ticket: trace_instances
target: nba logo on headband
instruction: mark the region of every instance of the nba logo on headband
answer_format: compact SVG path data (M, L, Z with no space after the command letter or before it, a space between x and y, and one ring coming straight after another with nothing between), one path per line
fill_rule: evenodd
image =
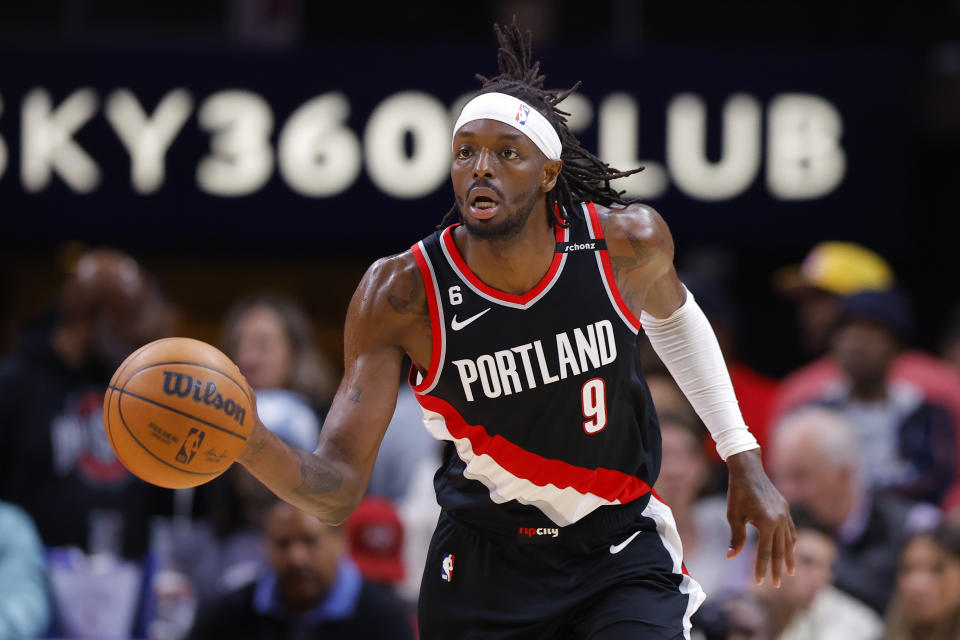
M466 123L482 119L491 119L508 125L521 132L536 145L549 160L560 160L563 149L561 141L557 132L545 116L513 96L496 92L490 92L475 97L466 104L460 114L453 129L454 135Z
M531 109L522 103L520 103L518 111L516 117L517 122L522 125L526 123L528 117Z

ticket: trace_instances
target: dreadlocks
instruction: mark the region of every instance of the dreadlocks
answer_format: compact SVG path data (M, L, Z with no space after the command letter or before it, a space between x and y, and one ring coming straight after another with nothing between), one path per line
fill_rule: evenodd
M633 201L622 198L624 191L617 192L610 185L610 181L637 173L642 167L626 171L614 169L584 148L566 125L568 114L556 106L580 87L580 81L568 90L560 92L543 89L545 76L540 74L540 62L532 62L531 32L522 33L515 21L505 29L495 23L494 28L499 44L498 57L499 76L491 78L476 74L483 86L477 95L493 92L506 93L526 102L547 118L559 135L562 146L561 158L563 165L554 188L546 194L548 217L553 211L559 217L563 226L567 226L570 213L581 215L577 202L590 201L606 206L613 204L626 205ZM455 202L437 228L446 227L460 212Z

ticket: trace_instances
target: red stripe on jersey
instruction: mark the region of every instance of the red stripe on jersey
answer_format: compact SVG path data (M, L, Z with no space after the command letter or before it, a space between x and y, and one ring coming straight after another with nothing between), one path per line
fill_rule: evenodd
M474 287L487 295L500 300L516 304L526 304L538 296L551 282L558 273L563 257L562 253L556 253L547 272L536 286L529 291L521 295L512 294L495 289L489 286L473 273L459 252L453 239L453 231L460 223L456 223L447 228L442 235L442 240L458 269ZM556 243L564 242L564 229L558 225L555 229Z
M636 317L622 298L616 283L613 273L609 252L606 248L600 251L604 275L610 290L618 307L625 317L635 329L640 330L642 326L640 322ZM587 206L596 239L604 239L604 235L597 211L593 202L589 202Z
M442 366L441 360L442 338L444 328L441 324L439 312L439 305L431 272L419 243L413 245L411 249L423 279L428 305L430 319L432 339L431 359L427 366L427 376L419 385L413 386L414 391L422 391L430 387Z
M417 399L423 407L443 416L447 429L455 439L468 438L475 455L488 455L501 467L516 477L524 479L538 486L552 485L560 490L570 487L582 494L590 493L610 502L617 501L626 504L651 492L651 487L639 478L620 471L602 468L592 469L576 466L559 460L549 459L528 451L498 435L491 436L482 425L469 425L451 404L432 395L418 395Z

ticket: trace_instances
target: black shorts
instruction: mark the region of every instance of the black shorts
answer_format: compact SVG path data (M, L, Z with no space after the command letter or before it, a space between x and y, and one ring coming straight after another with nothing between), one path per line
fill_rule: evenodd
M604 507L569 527L503 530L467 526L454 515L442 513L430 545L421 586L418 617L421 640L565 639L576 640L681 640L689 638L690 617L705 597L698 584L683 572L679 554L679 537L670 510L657 498L645 498L621 507Z

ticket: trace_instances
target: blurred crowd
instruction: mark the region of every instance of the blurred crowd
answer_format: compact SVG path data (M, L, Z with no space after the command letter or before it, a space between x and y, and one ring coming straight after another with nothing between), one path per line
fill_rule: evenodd
M57 298L43 316L23 325L14 347L0 359L0 639L32 637L83 638L415 638L417 595L429 539L439 512L431 484L443 450L427 433L413 392L403 383L363 503L344 524L331 527L279 501L238 464L206 486L172 491L150 486L128 473L114 456L102 424L104 388L118 364L142 343L180 333L180 315L155 278L129 254L99 248L82 254L70 265ZM915 349L912 305L884 258L859 245L826 241L812 248L802 264L786 266L771 277L775 287L795 305L799 335L786 328L782 339L802 343L809 362L779 381L761 374L739 355L737 304L710 270L680 274L714 324L745 419L762 446L769 475L790 504L797 529L796 570L778 589L754 579L755 540L738 557L727 559L726 472L703 425L643 337L644 371L660 418L663 453L656 491L672 508L683 543L686 567L709 597L694 619L693 637L712 640L932 640L960 638L960 316L945 330L937 355ZM314 343L313 323L296 300L271 292L253 292L225 312L219 346L239 367L257 393L261 421L294 448L315 449L340 370Z

